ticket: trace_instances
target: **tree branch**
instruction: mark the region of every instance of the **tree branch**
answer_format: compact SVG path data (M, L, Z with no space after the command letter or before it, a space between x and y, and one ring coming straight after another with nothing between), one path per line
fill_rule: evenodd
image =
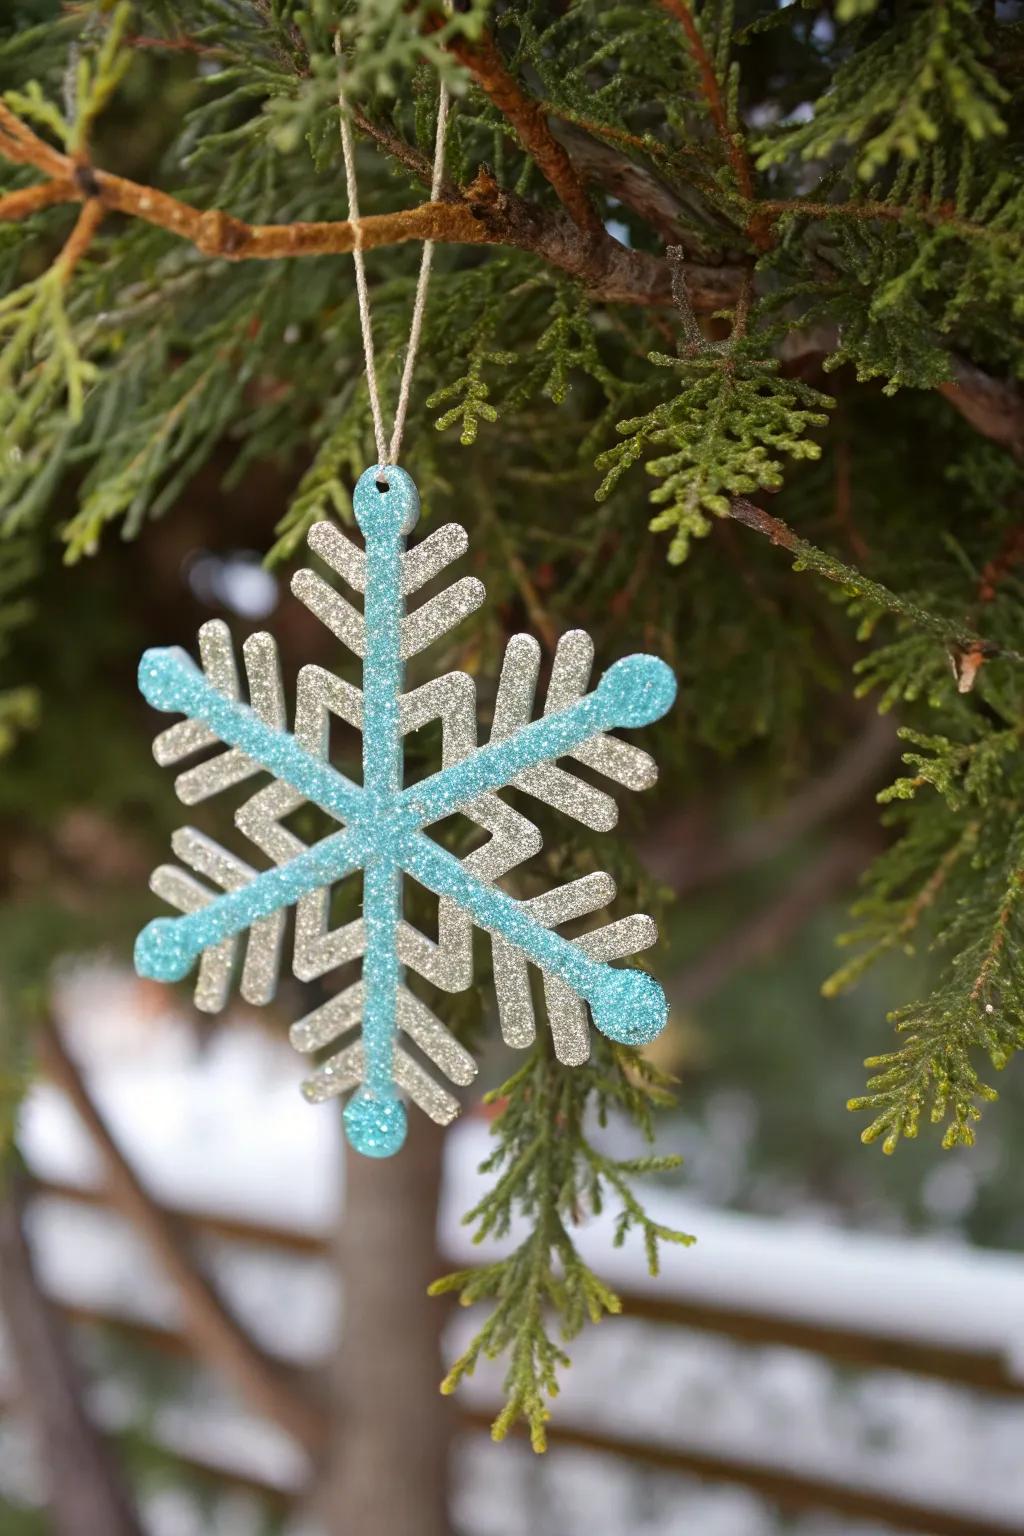
M667 241L685 246L700 257L706 254L696 232L685 223L686 207L683 198L649 168L571 122L561 122L557 130L559 138L571 155L573 163L587 180L597 183L639 217ZM736 240L736 230L721 220L721 235L723 243ZM705 224L709 217L705 211Z
M360 221L363 249L427 240L446 243L507 245L532 254L583 282L595 299L613 303L659 305L670 301L670 280L666 264L655 255L626 248L606 234L596 246L562 210L544 211L500 186L483 169L458 202L427 202L414 209L365 217ZM46 144L0 102L0 154L34 166L55 179L62 191L46 195L42 203L95 201L97 207L135 217L191 242L202 254L226 260L269 259L349 253L354 247L355 230L349 221L299 221L288 224L252 225L220 210L201 211L167 193L102 170L81 167ZM695 306L707 311L726 306L741 277L740 268L693 266L689 273Z
M313 1455L318 1455L324 1444L325 1420L320 1411L291 1385L274 1362L270 1361L246 1334L207 1279L196 1266L177 1222L154 1202L121 1151L94 1102L76 1063L67 1051L52 1019L45 1019L40 1030L41 1059L47 1073L68 1098L100 1151L110 1202L133 1224L174 1286L182 1309L184 1330L201 1355L219 1369L256 1413L279 1425Z
M878 851L862 836L842 836L788 880L784 896L775 895L760 909L706 951L694 965L669 982L669 994L673 1007L694 1009L716 993L730 978L776 953L839 892L855 881Z
M478 43L472 43L462 38L453 38L447 44L447 50L472 73L481 88L515 130L521 144L549 183L576 226L595 244L600 244L609 238L599 215L590 199L583 181L564 147L553 134L541 105L527 94L507 68L492 37L486 32Z
M938 386L938 391L968 423L973 429L1009 451L1017 459L1024 458L1024 399L1018 389L1009 381L994 379L964 357L953 357L953 378Z
M934 228L948 228L965 238L990 240L1019 250L1024 242L1016 231L997 228L961 217L951 203L924 205L892 203L869 199L845 202L826 202L798 198L778 200L760 200L757 211L773 224L783 216L790 215L825 221L835 218L846 218L861 222L895 222L917 221Z
M10 192L0 197L0 222L19 222L48 207L76 201L78 194L72 182L64 179L56 179Z
M643 848L643 862L653 875L671 888L677 898L732 878L777 857L810 834L864 800L885 781L883 775L900 757L895 723L891 715L869 714L864 719L862 728L820 776L804 781L780 810L742 829L731 839L709 843L701 836L711 821L707 813L682 812L669 818Z
M62 282L67 283L87 251L106 213L103 203L90 195L84 203L69 237L54 264Z
M971 428L1019 458L1024 457L1024 396L1011 381L994 378L969 360L954 354L951 359L951 378L937 386L938 393L967 421ZM784 364L791 366L829 355L837 346L838 332L836 327L825 325L806 331L793 331L784 340L779 353Z
M431 187L433 170L432 161L393 130L372 120L358 107L350 105L349 109L353 122L360 131L376 143L399 164L416 176L425 187ZM456 184L446 176L441 181L440 200L446 202L458 202L462 195Z
M88 220L73 234L75 261L80 257L105 211L114 211L147 222L192 243L203 255L226 260L266 260L352 252L355 233L350 221L303 221L287 224L252 225L220 210L200 210L158 189L75 162L46 143L0 101L0 157L37 168L50 180L0 197L0 220L19 221L42 209L64 203L92 203ZM659 256L625 247L604 232L596 243L564 212L543 210L501 187L483 168L458 201L427 202L414 209L364 217L360 222L364 249L430 239L439 243L502 245L525 251L582 283L595 301L634 306L668 306L672 303L670 265ZM977 432L1020 456L1024 451L1024 399L1012 384L996 380L966 359L954 359L954 377L938 390ZM694 309L704 314L734 307L748 273L741 265L706 265L687 261L687 287ZM790 357L828 349L828 344L791 338L785 350Z
M21 1402L34 1435L46 1483L54 1536L142 1536L142 1530L107 1446L87 1414L82 1402L82 1385L54 1311L39 1285L23 1228L24 1199L21 1178L8 1167L5 1190L0 1201L0 1300L6 1325L6 1338L17 1368Z
M892 613L941 641L955 658L968 652L982 659L1000 658L1021 662L1024 658L1020 652L995 645L965 625L936 616L912 600L901 596L803 539L782 520L742 497L733 497L730 503L729 515L735 520L767 537L771 542L796 556L802 565L828 580Z

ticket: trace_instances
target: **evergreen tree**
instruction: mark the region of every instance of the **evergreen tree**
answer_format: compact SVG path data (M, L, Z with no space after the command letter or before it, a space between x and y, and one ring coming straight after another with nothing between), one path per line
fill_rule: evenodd
M855 908L851 958L824 987L835 994L889 952L928 951L932 987L916 1002L894 997L892 1048L881 1020L867 1091L850 1101L888 1153L930 1121L944 1147L967 1143L1024 1031L1022 681L1024 189L1021 179L1024 34L1019 8L949 0L845 0L824 8L729 0L455 0L75 0L16 0L0 24L0 624L4 820L5 1130L10 1143L54 955L123 937L139 924L141 872L175 812L148 760L146 715L131 686L141 644L190 639L198 606L176 574L188 550L258 549L274 570L296 561L313 521L351 518L350 488L374 455L339 146L339 77L351 107L383 390L394 401L422 240L439 243L404 460L433 519L465 522L492 600L440 659L489 679L507 632L529 626L546 645L578 623L592 630L600 658L651 648L678 670L682 702L654 736L663 787L632 816L662 815L721 766L761 796L780 792L849 730L844 694L868 695L899 719L907 771L881 796L886 839ZM666 1155L615 1161L593 1128L614 1110L648 1135L669 1086L652 1063L597 1036L586 1068L562 1069L541 1040L496 1092L490 1190L467 1218L481 1235L527 1232L508 1259L439 1280L434 1288L488 1304L484 1327L445 1381L448 1391L485 1355L508 1362L498 1436L523 1419L538 1450L568 1338L619 1303L577 1253L572 1228L579 1211L617 1204L620 1240L637 1229L655 1271L660 1243L688 1241L648 1220L634 1180L673 1165ZM523 897L596 865L587 839L552 822L541 862L515 889ZM436 203L427 189L439 77L455 94L446 177ZM631 851L635 819L610 854L620 886L650 908L663 902ZM282 633L286 663L315 659L309 634ZM473 997L457 1017L467 1035L480 1028Z

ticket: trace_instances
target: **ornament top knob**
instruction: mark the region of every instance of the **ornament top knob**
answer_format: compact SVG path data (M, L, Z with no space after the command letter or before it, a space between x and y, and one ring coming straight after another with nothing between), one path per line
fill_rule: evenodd
M354 491L353 502L356 521L365 538L385 536L406 536L415 526L419 516L420 504L418 492L412 478L398 466L377 464L370 467L360 476Z

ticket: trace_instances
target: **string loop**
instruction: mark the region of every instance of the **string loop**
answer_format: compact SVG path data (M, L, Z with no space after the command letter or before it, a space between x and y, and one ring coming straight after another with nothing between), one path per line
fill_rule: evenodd
M344 93L339 83L340 126L349 214L354 236L353 253L362 342L378 461L382 465L396 465L404 433L416 359L421 338L435 242L426 239L423 244L404 363L390 444L386 437L377 376L370 298L367 283L356 178L354 141ZM430 201L438 201L443 179L446 135L450 96L443 79L440 83ZM340 35L335 35L335 52L340 56Z

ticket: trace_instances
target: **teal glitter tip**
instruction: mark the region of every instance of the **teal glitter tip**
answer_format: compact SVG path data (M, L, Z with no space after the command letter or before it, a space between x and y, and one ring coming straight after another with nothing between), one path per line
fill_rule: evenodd
M201 677L190 655L180 647L148 648L141 658L138 670L138 683L140 691L152 707L163 712L187 711L191 700L191 683Z
M668 1007L664 991L654 977L640 970L608 968L602 978L599 989L589 1000L597 1028L610 1039L620 1044L637 1047L651 1043L667 1024Z
M671 708L675 700L677 689L676 679L670 667L660 658L645 654L634 654L618 660L603 675L596 690L602 715L607 717L607 726L633 728L643 726L663 718Z
M180 981L189 973L196 959L196 950L182 940L182 930L178 920L170 918L157 918L148 923L137 937L134 949L134 962L137 974L145 978L167 983Z
M400 1150L405 1141L407 1130L407 1118L403 1104L397 1098L381 1096L363 1087L348 1101L343 1114L346 1138L354 1149L363 1155L376 1158L390 1157Z

